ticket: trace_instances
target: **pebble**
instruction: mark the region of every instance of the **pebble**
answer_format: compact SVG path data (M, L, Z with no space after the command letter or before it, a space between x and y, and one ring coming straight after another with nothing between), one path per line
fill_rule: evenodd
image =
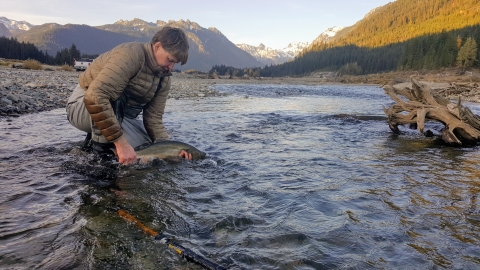
M81 73L74 71L64 71L59 69L51 68L43 70L32 70L0 66L0 117L10 116L11 117L17 117L22 114L33 113L60 108L64 108L72 90L74 89L78 82L78 77ZM212 80L200 79L193 78L188 74L174 73L172 77L172 82L169 94L169 98L194 98L220 95L212 86L216 83Z

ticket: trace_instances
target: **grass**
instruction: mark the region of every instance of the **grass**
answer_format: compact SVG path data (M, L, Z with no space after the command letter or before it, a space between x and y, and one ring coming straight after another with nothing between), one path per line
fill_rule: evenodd
M23 62L23 68L26 69L36 70L40 70L42 69L42 65L39 61L30 59L28 59Z
M59 70L66 71L72 71L73 69L74 68L68 65L62 65L59 69Z

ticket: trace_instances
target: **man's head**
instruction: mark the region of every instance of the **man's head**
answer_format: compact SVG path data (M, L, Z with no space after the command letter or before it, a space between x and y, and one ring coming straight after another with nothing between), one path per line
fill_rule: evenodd
M154 54L158 65L173 71L174 64L179 62L183 65L187 62L189 46L188 42L187 37L183 30L176 28L165 26L159 31L154 35L151 42Z

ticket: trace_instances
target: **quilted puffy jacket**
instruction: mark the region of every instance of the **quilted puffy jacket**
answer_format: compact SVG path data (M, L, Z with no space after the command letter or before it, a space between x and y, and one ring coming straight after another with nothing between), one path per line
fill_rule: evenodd
M167 98L171 83L171 73L162 69L156 62L151 43L130 42L122 44L96 58L93 62L79 77L79 85L86 90L84 101L86 108L95 124L105 138L109 141L114 142L122 136L123 132L112 108L111 101L117 100L125 90L129 98L128 105L137 106L143 106L143 120L145 128L152 141L168 138L162 119Z

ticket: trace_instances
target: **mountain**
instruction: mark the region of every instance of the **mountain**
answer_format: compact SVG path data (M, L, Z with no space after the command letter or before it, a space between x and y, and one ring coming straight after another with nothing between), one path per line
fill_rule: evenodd
M298 55L304 48L308 47L310 43L308 42L295 42L287 45L287 47L283 48L282 51L292 56L292 59Z
M7 38L12 36L11 32L9 30L4 24L0 23L0 37L3 37L1 36L7 37Z
M190 46L188 64L175 66L177 69L184 70L193 69L201 71L208 71L215 65L226 65L240 68L249 67L259 67L263 65L251 55L237 47L230 41L217 29L212 27L207 29L202 27L196 23L182 20L165 22L159 20L155 23L147 22L136 18L130 21L126 20L120 20L114 23L95 27L84 25L69 24L63 25L51 23L31 27L31 29L12 35L20 41L33 43L38 48L47 52L52 55L65 48L70 48L73 43L82 54L101 54L124 42L148 42L156 32L166 25L181 28L186 32Z
M105 31L86 25L80 25L70 24L62 25L54 23L48 23L43 25L33 26L30 30L14 35L20 42L27 42L32 43L40 50L45 51L49 54L55 56L57 52L61 51L62 49L69 48L74 44L81 53L90 54L100 54L109 50L117 45L125 42L142 41L141 39L123 34Z
M0 36L4 36L9 37L5 31L4 29L7 29L9 31L10 35L18 33L25 31L28 31L33 25L25 21L17 21L9 19L5 17L0 17L0 24L6 27L4 28L0 26Z
M397 70L437 70L457 67L459 57L465 57L461 53L468 44L472 45L469 57L474 60L469 66L475 68L480 67L480 55L473 45L467 41L472 39L480 45L480 6L478 0L396 0L369 12L364 18L353 25L340 30L327 42L317 42L306 49L292 61L280 65L263 68L260 72L260 76L301 76L320 71L335 71L340 75L349 75L368 74L386 72Z
M319 43L323 42L325 43L329 42L336 37L336 36L339 32L345 28L346 27L340 27L334 26L336 27L329 28L318 36L312 43Z
M247 52L256 58L260 62L264 65L272 65L281 64L294 59L300 51L301 52L309 43L307 42L297 42L290 44L286 47L280 50L267 47L262 43L257 46L250 45L246 44L236 44L237 47Z
M379 47L395 43L403 42L418 37L446 32L480 24L480 6L478 0L444 0L440 1L436 0L397 0L372 10L361 20L349 28L347 32L336 38L331 42L333 46L341 46L347 44L351 44L363 47Z
M267 47L262 43L257 46L250 45L246 44L236 44L237 47L248 53L256 58L260 62L264 65L279 64L286 62L292 59L292 55L280 50L277 50Z
M340 27L334 26L336 27L329 28L325 31L323 32L314 40L311 43L304 47L302 51L297 53L297 55L302 54L302 53L314 50L317 48L322 47L326 44L330 43L340 38L350 31L351 27Z

